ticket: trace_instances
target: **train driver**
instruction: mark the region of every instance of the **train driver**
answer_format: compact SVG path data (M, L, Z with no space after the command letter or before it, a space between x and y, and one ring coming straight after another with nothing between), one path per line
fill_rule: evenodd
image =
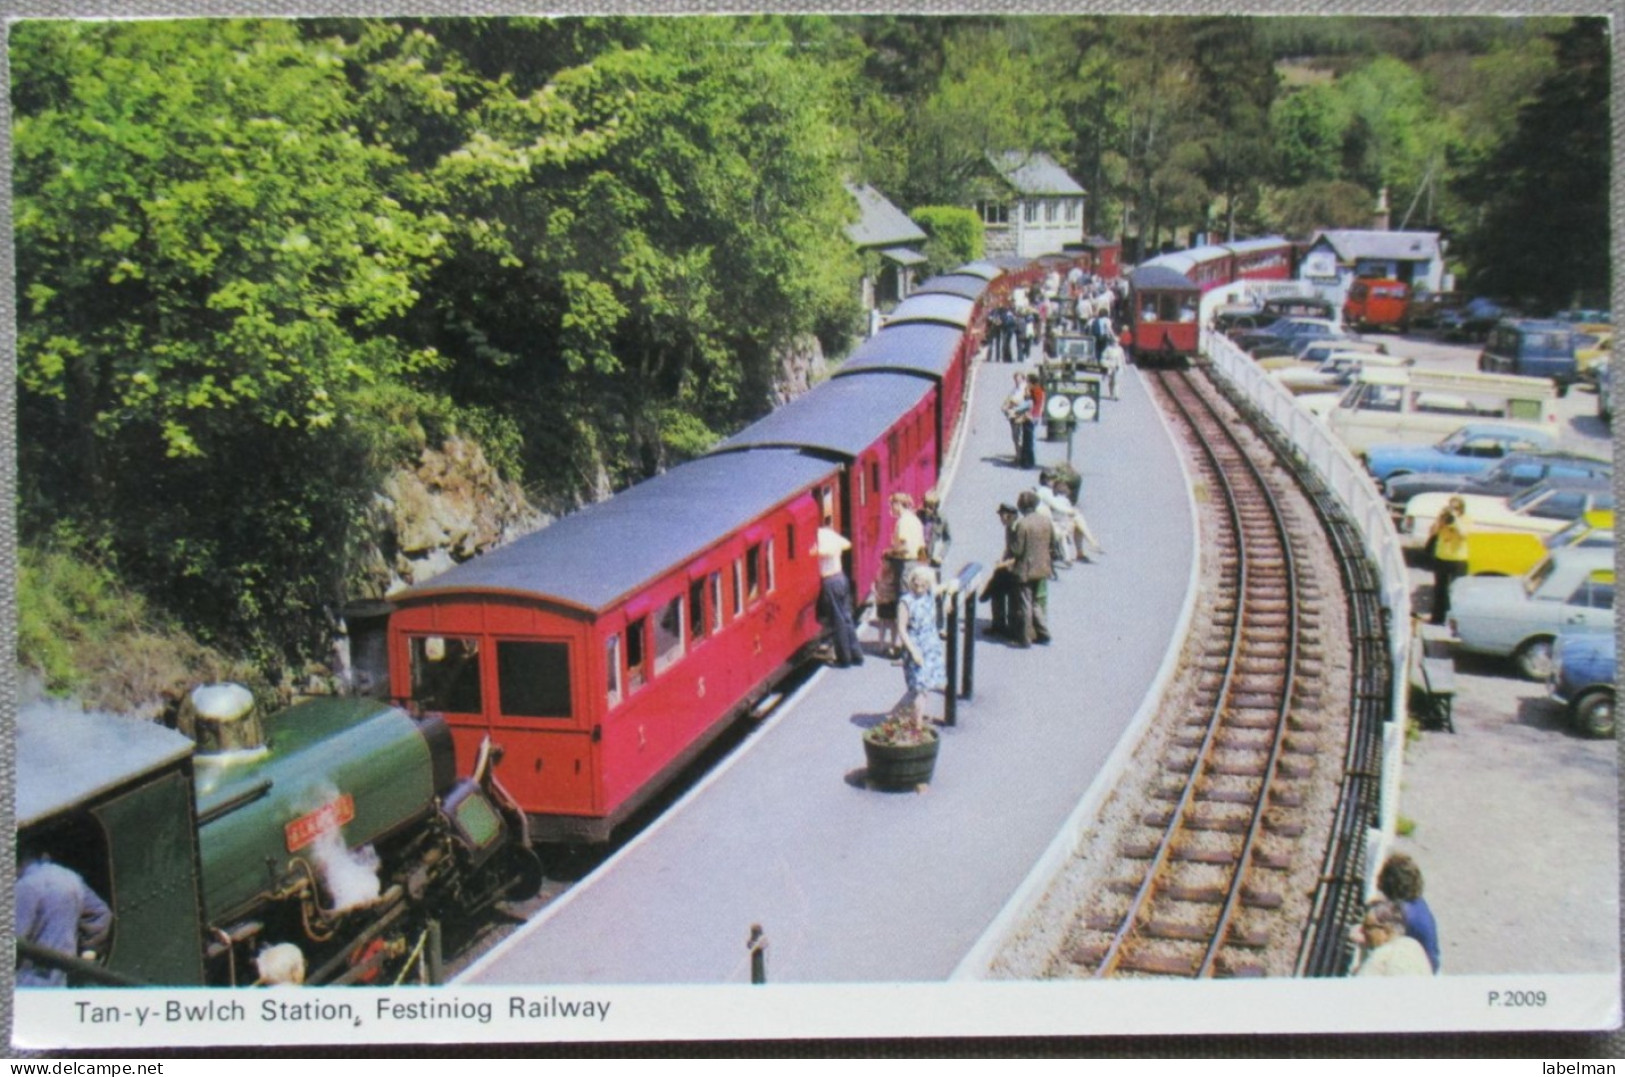
M111 936L113 916L108 906L78 873L51 860L33 840L20 838L17 849L18 873L15 890L17 936L25 941L65 955L92 961ZM16 970L16 986L67 986L67 974L65 970L20 958Z

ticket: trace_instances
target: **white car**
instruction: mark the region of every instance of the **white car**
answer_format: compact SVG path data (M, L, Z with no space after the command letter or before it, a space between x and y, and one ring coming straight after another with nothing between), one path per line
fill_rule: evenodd
M1402 367L1411 365L1413 361L1390 355L1365 352L1338 351L1333 353L1318 366L1311 368L1297 367L1272 371L1270 376L1295 395L1311 393L1335 393L1352 382L1360 370L1367 367Z
M1449 625L1460 651L1510 657L1521 674L1529 679L1544 680L1552 670L1552 645L1561 630L1605 630L1613 627L1614 557L1613 548L1575 548L1555 551L1522 578L1492 577L1468 577L1455 580L1450 591Z
M1555 533L1586 512L1615 507L1611 479L1547 479L1509 498L1455 493L1444 491L1419 494L1407 502L1399 528L1402 545L1413 546L1423 545L1437 518L1452 497L1460 497L1465 505L1469 531L1513 531L1543 535Z

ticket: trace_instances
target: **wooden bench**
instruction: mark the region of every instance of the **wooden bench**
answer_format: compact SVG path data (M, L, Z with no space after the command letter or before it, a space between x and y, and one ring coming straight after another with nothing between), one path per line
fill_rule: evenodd
M1454 733L1452 714L1454 697L1456 692L1454 659L1451 648L1452 638L1447 628L1417 621L1414 625L1409 666L1409 686L1419 714L1426 726Z

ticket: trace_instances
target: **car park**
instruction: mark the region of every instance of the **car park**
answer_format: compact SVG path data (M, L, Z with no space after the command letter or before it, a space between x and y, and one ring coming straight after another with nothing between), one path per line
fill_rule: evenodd
M1380 482L1393 477L1423 472L1467 475L1482 474L1510 453L1551 449L1557 441L1552 435L1526 428L1470 423L1457 429L1438 442L1430 445L1398 443L1372 445L1366 452L1365 460L1368 470Z
M1559 451L1555 452L1521 452L1508 455L1480 474L1458 474L1419 472L1391 477L1384 484L1384 492L1391 509L1401 512L1411 499L1424 493L1451 492L1498 497L1510 496L1548 479L1609 478L1612 473L1612 461L1577 453Z
M1511 658L1519 673L1532 680L1544 680L1551 671L1553 645L1560 631L1584 628L1607 629L1613 626L1614 573L1612 549L1557 550L1522 578L1469 577L1456 580L1451 586L1449 623L1458 651Z
M1570 326L1560 322L1517 319L1499 321L1489 335L1478 361L1478 369L1482 372L1551 379L1561 396L1580 378L1576 346L1576 334Z
M1611 479L1590 479L1570 480L1550 479L1508 499L1465 494L1429 493L1412 498L1406 506L1400 529L1402 542L1420 546L1450 498L1459 497L1465 504L1469 533L1477 531L1520 531L1543 535L1558 531L1587 512L1614 509L1614 496Z
M1497 531L1478 531L1467 534L1467 575L1522 576L1555 550L1574 548L1613 548L1613 510L1594 510L1584 514L1558 531L1543 536L1527 532Z
M1549 692L1553 699L1565 706L1571 726L1584 735L1602 738L1612 737L1615 731L1614 712L1616 689L1617 651L1614 631L1586 630L1560 631L1553 647L1552 662L1553 668L1549 683Z

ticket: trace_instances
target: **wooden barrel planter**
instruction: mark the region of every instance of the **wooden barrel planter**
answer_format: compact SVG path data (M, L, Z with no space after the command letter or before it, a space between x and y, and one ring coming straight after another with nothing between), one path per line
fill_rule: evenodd
M933 730L929 739L921 743L900 745L887 743L878 743L866 736L864 742L867 765L866 780L871 786L888 789L915 788L929 783L932 777L940 743L940 738Z

